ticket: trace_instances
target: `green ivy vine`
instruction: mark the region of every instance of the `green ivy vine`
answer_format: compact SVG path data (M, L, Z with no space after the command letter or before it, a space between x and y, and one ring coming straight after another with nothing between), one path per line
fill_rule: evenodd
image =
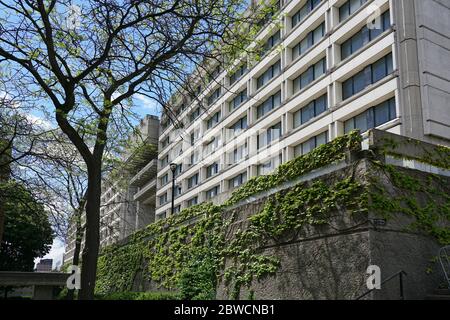
M273 174L254 178L235 191L222 206L205 203L183 210L180 214L159 221L136 233L126 245L108 247L99 258L97 292L101 294L130 291L139 271L147 278L164 288L180 292L183 299L214 299L218 282L226 286L229 296L234 299L240 298L243 286L248 288L249 298L254 298L254 291L250 288L253 282L275 274L280 269L280 260L276 257L265 254L262 248L278 243L299 232L306 226L318 226L327 224L333 214L350 214L369 210L389 219L395 213L407 214L415 219L409 230L419 231L435 237L439 241L444 244L450 243L450 232L447 227L450 220L450 189L441 176L429 175L425 182L396 167L388 165L374 158L369 160L374 171L368 175L370 181L362 181L353 174L341 178L301 182L267 197L262 204L262 209L244 222L238 220L239 210L231 207L249 197L282 185L318 168L344 160L349 153L361 151L361 137L356 130L317 148L308 154L281 165ZM389 179L395 191L385 189L383 178ZM416 198L418 193L424 194L427 199L420 201Z

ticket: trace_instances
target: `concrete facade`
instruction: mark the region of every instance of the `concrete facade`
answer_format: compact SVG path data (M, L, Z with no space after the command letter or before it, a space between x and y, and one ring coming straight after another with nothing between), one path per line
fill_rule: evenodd
M280 2L280 36L276 38L278 26L271 24L263 28L255 39L263 42L279 40L259 61L242 61L247 68L237 76L233 75L234 70L218 72L215 80L200 87L198 99L180 98L174 110L183 127L173 125L163 114L158 168L156 220L170 215L172 194L170 162L182 166L176 177L175 212L204 201L222 202L236 188L250 178L271 172L280 164L286 162L320 144L343 134L351 127L367 130L372 127L430 142L450 145L449 77L446 66L450 63L449 46L449 0L380 0L358 1L330 0L316 1L293 0ZM375 24L382 20L379 14L388 16L390 22L360 47L352 42L358 43L360 31L376 17ZM357 89L360 77L366 77L365 72L370 72L372 81ZM381 76L377 75L377 66L386 58L387 72ZM390 107L389 115L378 117L379 110L388 102ZM355 48L348 56L342 57L350 41ZM261 106L272 100L273 108L264 113ZM310 37L309 43L299 54L296 50ZM276 73L261 85L268 70ZM317 105L323 106L323 98L327 107L317 113ZM309 112L312 104L316 110L311 114L299 119ZM304 11L305 5L313 9ZM349 83L353 91L348 94ZM222 87L220 95L214 93ZM362 117L367 122L361 126ZM324 62L324 72L320 71Z

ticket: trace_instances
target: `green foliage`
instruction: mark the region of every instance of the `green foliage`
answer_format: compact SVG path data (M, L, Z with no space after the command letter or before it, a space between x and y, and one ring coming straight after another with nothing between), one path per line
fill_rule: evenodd
M248 287L248 298L254 299L254 292L251 288L251 284L274 274L280 269L280 259L261 252L261 248L276 244L296 236L310 226L326 226L334 215L340 215L371 211L389 219L395 214L406 214L414 218L409 230L422 232L434 237L444 244L450 243L450 232L447 226L450 219L450 188L441 177L432 175L425 183L398 168L372 160L374 169L366 183L361 182L353 175L298 183L290 188L277 192L266 199L261 210L245 221L238 220L238 208L230 211L230 207L249 197L279 186L311 171L344 160L349 151L359 151L361 138L356 131L315 149L310 153L280 166L273 174L252 179L240 188L221 206L205 203L184 210L179 214L149 225L146 229L135 234L127 246L107 248L100 257L97 287L98 292L104 294L116 291L129 292L137 273L141 272L148 278L166 289L177 290L182 299L215 299L217 282L225 284L230 298L239 299L243 287ZM386 190L386 179L390 180L394 190ZM424 194L426 198L418 201L417 194Z
M175 293L165 292L118 292L105 295L96 295L95 298L97 300L179 300L179 296Z
M263 191L268 190L288 181L291 181L311 171L344 159L347 151L358 150L360 149L361 138L358 131L354 131L346 135L335 139L330 143L322 145L305 155L294 159L284 164L280 165L276 171L270 175L258 176L251 179L241 187L232 193L230 199L226 201L225 205L232 205L244 199Z
M259 279L275 272L279 265L278 259L257 254L257 244L265 241L266 237L279 234L291 227L290 223L283 228L275 225L285 220L296 219L294 211L288 211L288 205L283 199L292 199L297 190L290 194L277 196L277 205L283 208L285 217L272 217L271 207L276 205L269 201L262 213L252 218L250 228L242 233L238 233L232 241L226 238L226 230L234 220L234 216L226 218L223 214L226 207L254 194L272 188L317 168L344 159L347 150L356 150L360 142L360 138L357 132L353 132L346 136L338 138L326 145L321 146L309 154L282 165L274 174L251 180L232 195L230 199L222 206L216 206L210 203L206 203L183 210L180 214L151 224L145 229L135 234L126 246L119 247L115 246L107 248L99 259L98 278L96 292L100 294L121 291L130 291L137 273L142 272L151 280L168 289L177 289L184 299L213 299L218 277L222 276L225 258L235 256L235 267L227 267L224 275L226 282L235 288L237 293L242 285L249 285L254 278ZM325 217L327 210L334 208L332 201L338 197L343 198L353 191L349 186L341 182L336 190L328 190L330 198L325 206L316 206L306 213L304 223L316 221L317 223ZM307 188L302 184L296 187L303 190L305 205L312 203L312 199L318 200L322 196L319 192L323 185L314 185ZM236 281L230 282L231 275L235 277Z
M352 208L357 208L366 201L360 201L364 196L363 187L351 177L335 183L327 184L321 180L314 182L310 185L306 183L301 183L287 191L282 191L267 199L261 212L252 216L248 227L243 231L237 232L234 238L223 254L233 263L225 270L224 278L225 282L231 290L230 294L233 299L239 299L241 287L245 285L249 288L253 281L275 273L278 269L280 262L277 258L258 253L259 248L281 241L287 234L299 231L305 226L314 226L326 224L330 218L330 214L338 210L345 212Z
M379 163L375 163L382 176L387 177L395 190L387 190L383 187L379 177L381 175L372 175L369 209L389 219L393 213L399 213L407 215L413 218L414 222L408 227L409 231L416 231L424 233L434 237L443 245L450 245L450 228L448 227L450 222L450 187L447 182L437 175L429 175L426 181L415 177L394 166Z
M197 252L192 255L192 260L188 262L186 267L181 271L179 284L180 296L183 300L210 300L216 298L217 274L217 264L214 257L206 246L203 248L196 248Z
M41 257L48 253L53 240L53 236L51 226L43 206L37 202L26 188L16 182L0 183L0 201L5 214L5 226L0 252L0 270L15 271L33 271L35 257Z

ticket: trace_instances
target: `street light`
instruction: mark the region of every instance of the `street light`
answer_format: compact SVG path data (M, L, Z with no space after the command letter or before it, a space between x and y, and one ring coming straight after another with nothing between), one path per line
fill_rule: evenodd
M178 166L176 163L171 163L170 165L170 169L172 172L172 192L171 203L172 201L171 208L171 215L175 214L174 213L174 207L175 189L175 172Z

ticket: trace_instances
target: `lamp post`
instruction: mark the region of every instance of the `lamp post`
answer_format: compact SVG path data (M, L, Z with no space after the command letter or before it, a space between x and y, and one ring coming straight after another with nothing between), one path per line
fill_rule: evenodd
M171 206L171 215L175 214L174 213L174 207L175 189L175 172L177 168L177 164L175 163L171 163L170 165L170 169L172 172L172 189Z

